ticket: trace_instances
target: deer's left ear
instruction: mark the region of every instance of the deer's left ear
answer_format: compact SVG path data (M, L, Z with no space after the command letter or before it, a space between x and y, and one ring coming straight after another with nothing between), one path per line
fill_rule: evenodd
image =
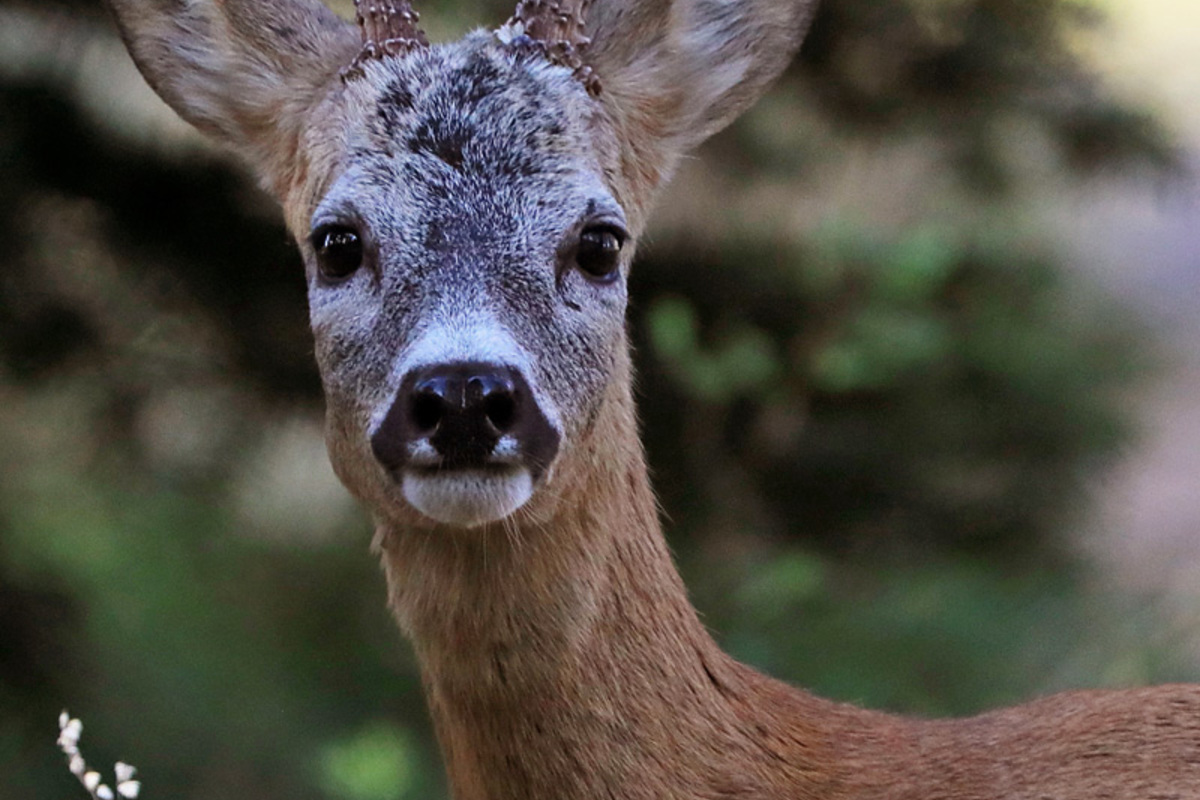
M351 62L361 45L353 26L340 20L319 0L108 0L126 45L147 82L181 117L242 156L276 189L286 184L290 146L310 108L343 67Z
M615 0L591 3L587 16L588 35L593 39L584 56L602 83L601 96L618 125L623 147L638 160L643 180L658 184L669 175L681 155L727 125L759 97L790 61L802 40L816 5L815 0Z

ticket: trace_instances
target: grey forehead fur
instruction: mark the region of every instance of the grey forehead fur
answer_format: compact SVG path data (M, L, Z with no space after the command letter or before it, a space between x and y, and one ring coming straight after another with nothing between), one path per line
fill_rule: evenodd
M374 161L386 170L382 178L394 179L385 166L401 151L434 156L452 169L479 174L485 172L511 180L556 170L560 158L576 158L593 150L592 122L600 109L565 68L555 66L533 53L500 44L490 33L476 32L463 40L364 65L364 80L354 81L346 90L373 104L375 113L367 117L350 141L349 159L357 164Z

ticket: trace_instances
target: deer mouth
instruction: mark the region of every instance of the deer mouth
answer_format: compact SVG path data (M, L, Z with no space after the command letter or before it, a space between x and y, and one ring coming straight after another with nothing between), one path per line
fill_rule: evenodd
M511 463L488 463L475 466L448 468L441 467L409 466L400 473L401 490L406 501L422 514L437 522L457 527L473 528L506 518L522 507L533 495L535 480L532 471L523 465Z

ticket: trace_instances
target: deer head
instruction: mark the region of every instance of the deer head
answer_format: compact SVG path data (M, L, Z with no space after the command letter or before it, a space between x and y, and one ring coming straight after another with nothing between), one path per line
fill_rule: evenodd
M573 459L590 458L580 447L629 380L624 323L627 271L653 198L683 153L738 115L789 61L808 16L804 3L773 0L691 0L659 1L522 0L513 18L496 32L475 32L457 43L429 46L407 1L358 1L358 32L316 0L111 0L125 39L147 81L182 116L244 157L278 199L306 262L316 353L328 401L328 446L342 482L384 518L409 525L478 526L518 513L550 514L562 491L544 491Z

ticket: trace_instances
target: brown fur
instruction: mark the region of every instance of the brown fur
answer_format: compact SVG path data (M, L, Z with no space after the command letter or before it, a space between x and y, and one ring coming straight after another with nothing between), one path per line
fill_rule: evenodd
M347 486L373 507L391 607L418 654L456 800L719 800L1056 800L1200 798L1200 686L1064 694L966 720L924 721L895 717L826 701L763 676L722 654L696 616L664 543L638 437L623 326L624 283L599 288L568 270L549 281L553 252L502 248L514 240L552 248L565 223L557 214L596 189L592 183L546 182L539 175L596 175L627 216L631 251L656 194L683 153L741 113L789 61L813 6L796 0L598 0L590 5L588 61L604 87L596 102L547 65L521 65L485 36L407 61L369 60L353 83L342 85L337 74L359 52L360 37L315 0L110 0L131 51L152 86L186 118L245 157L284 205L286 219L307 257L317 354L328 395L330 455ZM541 360L527 377L548 376L543 395L568 410L563 445L544 482L511 517L473 529L446 529L409 506L369 451L370 427L395 396L394 366L425 313L459 319L495 295L506 298L508 318ZM468 119L489 97L507 99L469 132L480 151L539 158L522 185L458 184L490 175L487 164L440 177L402 171L424 161L378 123L381 114L401 128L425 120ZM351 197L369 230L399 231L382 244L374 276L332 287L318 280L308 237L313 215L350 166L370 167ZM416 220L475 225L465 238L471 257L440 261L411 247L421 229ZM504 190L525 212L497 215L486 202ZM452 198L445 186L491 186ZM503 89L486 88L490 76L509 75ZM516 126L525 126L527 144L511 145ZM534 83L546 90L540 98L522 94ZM562 311L562 293L571 293L573 313Z

